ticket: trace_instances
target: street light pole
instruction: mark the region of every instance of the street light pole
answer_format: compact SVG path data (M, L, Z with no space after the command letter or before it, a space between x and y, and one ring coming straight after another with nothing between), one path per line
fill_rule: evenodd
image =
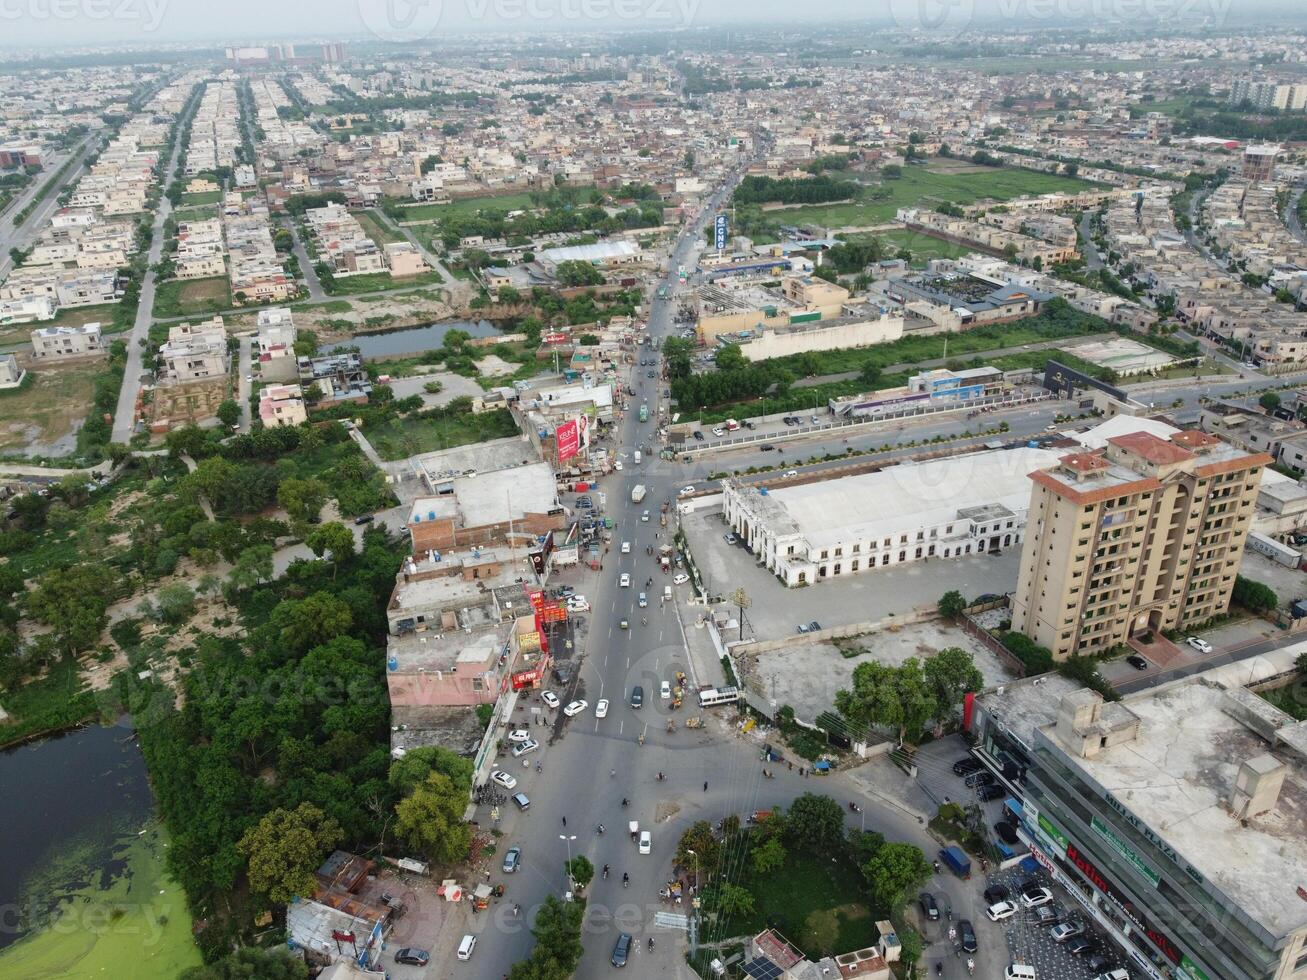
M567 852L567 863L566 867L569 890L569 895L575 891L575 883L572 875L571 860L570 843L577 839L576 835L559 835L559 839L566 842Z

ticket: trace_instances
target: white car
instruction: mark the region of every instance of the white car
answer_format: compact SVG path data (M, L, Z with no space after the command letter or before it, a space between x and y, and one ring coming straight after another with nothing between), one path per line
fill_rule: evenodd
M580 612L589 611L591 607L587 599L582 595L573 595L568 598L567 603L568 612Z
M692 494L696 492L694 485L690 485L682 488L679 492L680 495L687 495Z
M511 743L516 744L520 744L531 740L531 735L529 731L525 729L517 729L509 732L506 739Z
M660 698L665 700L671 698L671 683L665 680L661 682L660 689Z
M642 856L651 854L651 832L647 830L640 832L639 845L639 852Z
M548 708L555 709L559 706L560 702L557 696L551 691L546 690L541 693L541 699Z
M1009 918L1017 913L1017 908L1013 903L1006 901L1001 901L989 906L986 910L986 915L991 921L996 922Z
M588 708L588 702L582 699L574 701L568 704L564 710L564 715L569 718L574 717L584 711Z
M623 469L623 465L621 461L617 460L614 464L614 471L620 471Z
M689 576L685 573L677 573L673 578L673 583L677 585L686 584L689 580Z
M648 603L646 593L640 592L638 598L638 605L641 609L647 607Z
M624 541L621 546L621 554L631 554L631 543L628 541Z
M641 517L641 522L649 522L650 518L650 510L643 510Z
M458 947L456 955L458 960L462 961L466 961L470 960L476 945L477 939L475 935L468 934L463 936Z
M533 739L529 740L512 748L512 755L517 758L527 754L539 748L539 743Z
M783 477L787 478L794 477L798 476L797 470L791 469L783 472Z
M601 699L597 701L595 708L595 718L600 719L605 718L608 712L609 702L607 699Z
M1042 887L1036 887L1027 889L1021 893L1021 902L1024 907L1028 909L1032 909L1049 903L1053 901L1053 895L1049 889Z
M715 427L711 430L713 435L720 438L724 436L725 430L721 427Z
M1212 644L1198 637L1187 637L1186 643L1196 650L1204 654L1210 654L1213 650Z
M619 579L619 586L623 588L629 588L631 584L631 576L627 573L623 573Z
M490 777L491 781L508 790L513 790L517 784L517 779L505 771L499 770L494 770Z

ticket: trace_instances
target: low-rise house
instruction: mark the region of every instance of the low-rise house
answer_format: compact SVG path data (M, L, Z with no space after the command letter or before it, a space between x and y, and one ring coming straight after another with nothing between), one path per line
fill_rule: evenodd
M307 420L307 412L301 386L296 384L266 386L260 391L259 410L260 420L265 427L291 426L302 424Z
M100 323L92 322L81 325L39 328L30 333L34 359L42 360L59 360L97 355L105 351Z
M185 323L169 328L168 341L159 348L159 357L164 365L160 380L172 384L182 384L224 376L228 373L229 359L226 330L222 318L216 315L213 320L195 325Z

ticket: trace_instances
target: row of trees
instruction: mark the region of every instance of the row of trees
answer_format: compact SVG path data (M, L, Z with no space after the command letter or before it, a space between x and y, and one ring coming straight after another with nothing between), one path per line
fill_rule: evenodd
M911 657L896 667L871 660L860 664L854 669L851 687L836 693L835 706L843 716L860 725L895 729L900 740L920 741L931 721L941 727L957 717L964 693L983 689L983 678L970 653L958 647L949 647L922 661Z
M734 199L737 204L759 204L773 202L788 204L816 204L858 197L863 186L856 182L836 179L824 174L804 179L778 179L762 176L749 176L744 179L734 193Z

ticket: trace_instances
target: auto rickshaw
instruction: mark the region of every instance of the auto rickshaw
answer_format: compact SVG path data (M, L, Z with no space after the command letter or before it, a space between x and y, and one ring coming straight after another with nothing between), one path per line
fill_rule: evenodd
M636 843L639 833L639 826L638 821L629 821L629 830L631 841Z
M694 716L686 720L684 724L687 729L696 729L702 727L702 722L700 716Z
M627 619L620 619L620 627L623 631L629 629L629 624Z

